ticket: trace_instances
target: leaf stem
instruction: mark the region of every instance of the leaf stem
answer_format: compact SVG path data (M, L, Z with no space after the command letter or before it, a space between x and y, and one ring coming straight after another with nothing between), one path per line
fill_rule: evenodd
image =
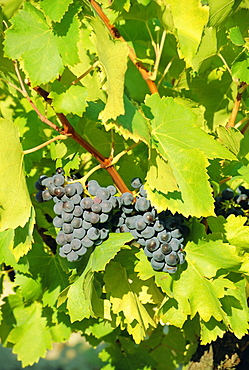
M68 136L64 135L59 135L55 137L37 146L27 150L24 150L23 153L24 155L32 153L38 150L43 148L44 147L57 140L64 140L68 138Z
M235 122L238 112L242 98L244 92L248 85L244 82L241 82L239 86L238 87L238 92L236 98L231 115L229 121L226 126L227 127L233 127L235 126Z
M222 55L223 54L219 53L217 54L224 64L230 75L232 76L232 72L225 59Z
M139 143L135 143L128 148L119 153L114 157L112 161L112 165L116 164L120 159L120 158L126 154L131 150L137 146L137 145L141 143L141 141L137 142Z
M99 65L99 61L97 61L89 68L81 75L70 84L75 85L77 83L88 74L93 70Z
M145 67L141 61L138 61L138 59L134 51L131 47L127 45L127 46L129 50L129 57L140 73L147 84L148 87L151 93L151 94L155 93L159 93L156 85L151 79L151 75L150 73ZM110 33L114 38L118 39L123 42L126 43L125 39L121 36L117 28L113 25L112 24L99 5L95 0L89 0L89 2L100 18L108 29Z
M69 183L73 183L80 182L82 184L83 188L85 188L85 184L88 178L95 172L100 169L101 169L101 165L100 164L94 167L91 170L90 169L86 175L79 179L74 180L72 181L67 182Z

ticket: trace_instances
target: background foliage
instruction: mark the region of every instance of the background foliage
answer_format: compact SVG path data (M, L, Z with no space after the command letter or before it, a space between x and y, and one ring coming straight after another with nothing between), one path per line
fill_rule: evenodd
M247 304L248 276L249 228L246 217L231 215L226 219L214 215L214 196L228 186L235 190L240 185L249 186L248 88L249 79L248 28L249 4L247 0L183 1L177 0L132 0L94 1L62 0L25 1L4 1L1 17L0 82L1 92L0 147L2 180L0 186L0 262L2 266L0 293L2 293L9 269L16 271L11 293L6 296L0 310L0 334L2 345L13 348L24 367L38 361L54 343L67 340L72 332L80 332L94 347L103 341L108 344L99 355L105 369L166 369L174 369L188 364L199 343L210 343L229 331L240 339L248 332L248 308ZM53 210L49 203L40 204L35 201L34 184L41 174L51 175L61 165L67 174L88 175L104 186L114 182L121 192L130 189L130 180L137 176L143 178L149 199L159 212L166 209L183 214L187 219L191 232L185 249L187 262L173 275L153 271L145 255L129 234L113 234L86 259L73 263L66 262L54 252L56 229L52 226ZM89 172L100 163L100 168L94 172ZM39 150L29 150L37 146Z

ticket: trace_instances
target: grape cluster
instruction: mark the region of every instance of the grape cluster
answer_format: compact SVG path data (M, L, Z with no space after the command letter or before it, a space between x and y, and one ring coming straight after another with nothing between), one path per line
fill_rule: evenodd
M221 215L227 218L230 214L246 216L248 215L249 205L249 190L242 186L239 186L234 193L233 189L227 188L223 190L220 196L215 196L215 212L217 216Z
M86 253L89 248L99 245L108 238L110 232L120 233L130 232L135 240L142 246L154 270L172 273L176 272L178 264L182 264L186 260L183 251L185 237L188 233L188 227L183 224L184 220L183 216L177 214L173 216L170 211L164 211L158 214L147 198L146 192L139 178L134 178L131 183L132 187L138 191L135 196L127 191L120 196L116 195L116 188L112 185L103 188L94 180L90 180L87 185L87 191L90 196L85 193L80 182L74 182L68 183L69 179L65 179L63 168L58 168L54 176L48 177L42 175L36 183L37 193L36 198L39 203L53 199L55 216L53 220L53 225L61 230L57 233L56 241L59 246L59 253L61 257L65 257L71 262L77 260Z

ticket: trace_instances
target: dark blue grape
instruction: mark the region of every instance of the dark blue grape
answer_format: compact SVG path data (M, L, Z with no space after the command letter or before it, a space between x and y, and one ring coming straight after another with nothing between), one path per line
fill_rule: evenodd
M140 178L138 177L136 177L132 179L131 182L131 186L135 189L137 189L141 187L142 186L142 182Z
M176 266L179 262L179 258L178 254L174 251L171 252L171 253L165 256L165 262L170 266Z
M71 213L74 209L74 204L71 200L67 200L69 201L63 202L63 209L66 213L67 212Z
M150 206L150 201L144 197L139 197L141 198L138 198L135 204L135 209L140 212L145 212L149 210Z
M67 184L64 189L65 193L65 195L69 196L67 197L72 197L76 192L76 186L75 188L74 184Z
M172 249L169 243L163 243L160 248L163 254L167 255L167 254L171 253Z
M158 249L160 245L159 241L158 239L154 237L155 238L153 238L146 240L145 245L146 248L151 252L152 252Z
M63 211L61 215L62 220L65 222L71 222L73 218L73 213L70 213Z
M83 209L87 210L91 209L92 204L93 206L93 202L92 198L88 197L84 198L83 198L80 203L80 205Z
M90 240L94 241L98 239L100 237L100 233L99 229L95 228L96 227L93 227L89 228L87 232L87 236Z
M69 223L63 223L62 230L65 234L69 234L73 232L73 228L71 224Z
M61 228L63 224L63 221L61 217L56 216L53 220L53 225L57 228Z
M73 214L74 216L78 217L82 216L83 212L83 210L81 206L77 205L76 205L74 209Z
M146 239L150 239L151 238L155 235L155 231L154 227L150 226L148 226L143 230L141 232L141 236Z
M82 239L86 234L86 229L82 227L81 228L75 229L74 228L73 234L73 238L80 239Z
M234 193L232 189L228 188L226 189L224 189L221 194L222 194L222 198L225 200L230 200L234 197Z
M53 176L53 182L55 186L62 186L64 184L65 180L64 176L60 174L57 174Z
M81 228L82 224L82 219L78 217L74 217L72 221L71 222L72 227L76 229L77 228Z
M150 262L153 269L157 271L158 271L162 270L165 264L165 262L160 262L156 261L153 257Z
M121 197L122 204L125 206L129 206L132 205L132 204L134 200L134 198L132 194L128 192L126 192L122 194Z
M81 241L78 239L74 238L71 242L71 246L74 251L76 251L80 249L81 247Z
M44 190L42 192L42 197L44 201L48 201L52 199L52 195L50 193L48 189Z

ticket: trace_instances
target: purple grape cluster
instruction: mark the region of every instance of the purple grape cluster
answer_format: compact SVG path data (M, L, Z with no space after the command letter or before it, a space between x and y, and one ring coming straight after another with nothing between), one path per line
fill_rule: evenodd
M36 183L37 192L36 199L39 203L53 199L55 216L53 220L53 225L60 229L55 240L59 246L59 256L67 258L69 262L76 261L92 247L99 245L108 238L110 232L120 233L125 232L130 232L134 238L143 248L154 270L172 273L176 272L177 266L185 261L185 256L183 252L184 240L188 232L188 227L184 225L184 219L180 214L173 215L168 210L158 214L147 197L146 192L139 178L134 178L131 183L132 187L138 191L135 197L131 192L124 193L120 196L116 195L117 191L113 185L102 187L94 180L90 180L87 185L87 191L90 196L85 193L80 182L69 182L70 179L65 179L63 168L58 168L55 175L49 177L42 175Z
M227 218L230 214L246 216L248 215L249 207L249 190L242 186L240 186L234 191L229 188L224 189L220 195L215 197L215 212L217 216L221 215Z

